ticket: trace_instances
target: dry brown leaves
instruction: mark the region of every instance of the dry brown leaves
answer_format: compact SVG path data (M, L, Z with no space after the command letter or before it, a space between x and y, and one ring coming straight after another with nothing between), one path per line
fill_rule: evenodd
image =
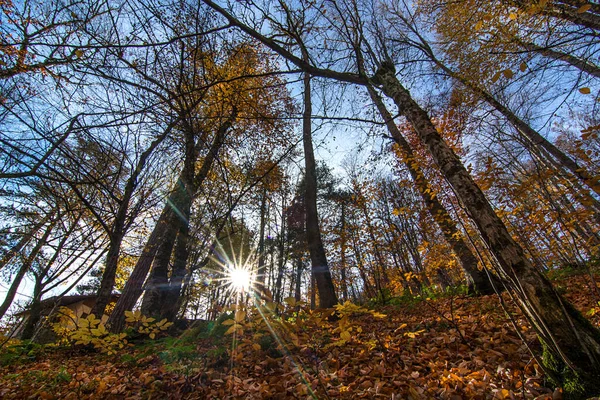
M352 338L341 345L335 343L340 337L335 332L336 322L324 322L323 326L293 334L273 326L274 341L271 349L249 344L256 333L246 329L243 337L237 337L238 348L228 347L226 362L212 362L205 357L211 351L211 344L205 341L197 343L197 356L204 363L191 363L189 369L170 370L155 354L138 360L137 366L119 362L119 356L109 357L96 354L77 355L61 352L49 355L37 362L0 368L0 398L13 399L164 399L325 399L329 398L360 399L516 399L525 398L552 399L552 391L545 387L542 373L526 346L539 350L535 336L514 306L509 310L527 345L520 338L495 296L477 298L464 297L423 302L412 308L387 307L381 310L388 318L375 318L368 314L353 318ZM594 304L590 291L580 289L588 286L585 277L573 277L560 284L570 289L567 295L585 314Z

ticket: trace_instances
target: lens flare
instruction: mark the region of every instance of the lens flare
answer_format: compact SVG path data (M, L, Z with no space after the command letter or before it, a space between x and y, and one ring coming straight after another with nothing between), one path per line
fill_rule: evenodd
M239 293L248 292L251 286L252 277L249 269L242 267L229 265L227 269L226 281L229 285L234 291Z

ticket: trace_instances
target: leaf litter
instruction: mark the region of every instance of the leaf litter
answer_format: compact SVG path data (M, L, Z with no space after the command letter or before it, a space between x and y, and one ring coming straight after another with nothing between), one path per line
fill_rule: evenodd
M527 343L521 340L510 319L502 309L496 296L471 297L457 296L420 302L416 304L380 307L377 313L351 313L345 321L318 317L315 323L308 320L270 324L267 330L250 321L241 326L243 313L237 312L231 326L241 327L220 338L208 337L187 341L184 350L171 343L157 341L125 349L117 355L109 356L84 349L47 348L32 361L13 362L0 368L0 398L7 399L309 399L464 399L561 399L561 391L546 388L543 373L528 348L536 352L540 350L536 336L518 310L505 298L512 318ZM587 290L589 278L575 275L560 282L567 296L598 327L600 320L600 312L596 314L594 300Z

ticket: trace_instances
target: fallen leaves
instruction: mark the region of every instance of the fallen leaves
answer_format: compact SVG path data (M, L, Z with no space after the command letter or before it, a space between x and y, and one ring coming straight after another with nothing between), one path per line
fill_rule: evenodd
M319 398L346 399L460 399L464 398L485 399L552 398L553 392L545 388L542 373L495 299L491 297L431 300L432 307L403 308L390 306L378 311L388 316L383 318L347 304L343 306L347 313L345 320L331 321L314 314L318 324L309 325L307 321L285 321L271 327L276 338L243 310L233 314L229 328L244 324L237 337L225 334L220 345L208 338L192 343L192 353L175 361L166 361L160 357L161 349L128 348L119 356L52 351L36 362L20 365L11 365L0 369L0 398L13 399L89 399L122 398L127 399L158 398L187 399L293 399ZM586 286L585 277L574 277L564 283L569 297L584 313L596 305L579 289ZM529 344L535 346L535 336L516 309L509 310ZM600 320L600 313L591 318L595 324ZM136 361L124 362L125 355ZM174 347L172 353L185 349ZM340 345L328 345L342 341Z

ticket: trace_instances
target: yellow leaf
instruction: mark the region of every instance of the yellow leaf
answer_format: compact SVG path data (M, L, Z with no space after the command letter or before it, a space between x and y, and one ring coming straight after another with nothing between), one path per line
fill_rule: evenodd
M84 53L83 50L79 49L78 49L74 51L75 55L79 58L83 57Z
M350 332L346 331L344 331L340 334L340 338L345 341L349 341L350 340L352 336L351 336Z
M231 325L235 324L235 321L231 319L227 319L222 322L222 325Z
M152 339L154 339L156 336L154 332L153 332L149 334L149 337Z
M580 14L584 13L591 9L592 7L592 5L590 4L585 4L577 9L577 13Z
M511 69L506 69L502 72L503 74L507 79L511 79L513 77L513 73Z
M243 310L239 310L235 312L235 316L234 318L235 322L239 323L239 322L243 321L246 315L246 312Z
M521 72L525 72L527 68L527 64L524 62L522 62L519 67L519 68Z
M588 87L583 87L579 89L579 92L582 94L590 94L591 92L590 88Z
M232 325L225 333L226 335L229 334L233 334L236 330L237 325L236 327L236 325Z
M496 74L494 74L494 75L491 80L492 80L492 84L493 83L497 82L501 75L501 72L496 72Z
M252 346L254 350L259 351L261 350L261 346L259 344L255 343L253 343Z
M517 18L517 14L515 13L510 13L509 15L509 19L512 20L516 20Z
M475 26L475 30L481 30L483 26L483 21L479 21Z

